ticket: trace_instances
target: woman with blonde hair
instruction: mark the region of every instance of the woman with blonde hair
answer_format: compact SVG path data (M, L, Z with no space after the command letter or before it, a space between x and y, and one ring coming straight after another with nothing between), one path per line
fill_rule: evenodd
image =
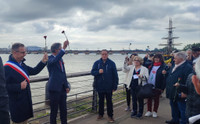
M134 117L141 118L143 114L144 103L144 99L139 98L138 99L136 95L137 93L137 87L141 81L143 85L146 83L146 79L148 79L149 75L148 69L146 67L142 66L143 62L143 59L141 57L137 56L135 56L133 60L133 65L126 65L125 63L124 68L124 70L128 73L127 76L126 81L125 79L125 84L126 84L131 87L132 103L133 110L131 114L131 117ZM139 102L139 111L137 110L138 106L137 102Z

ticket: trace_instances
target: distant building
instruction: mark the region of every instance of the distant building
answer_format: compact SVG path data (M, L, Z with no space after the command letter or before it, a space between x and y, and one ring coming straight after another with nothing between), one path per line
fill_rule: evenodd
M9 49L5 48L0 48L0 53L9 53Z
M43 49L41 47L35 46L28 46L26 47L27 51L41 51Z

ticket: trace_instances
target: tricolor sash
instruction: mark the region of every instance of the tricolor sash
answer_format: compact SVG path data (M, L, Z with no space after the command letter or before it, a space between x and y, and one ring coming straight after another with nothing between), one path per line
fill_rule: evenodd
M30 80L28 75L27 74L18 63L15 63L8 61L4 64L4 66L8 66L15 70L17 72L21 75L26 79L29 84L30 82Z

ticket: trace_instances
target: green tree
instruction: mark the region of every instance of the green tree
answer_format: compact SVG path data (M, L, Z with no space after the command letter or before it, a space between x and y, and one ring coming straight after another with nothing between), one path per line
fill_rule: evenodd
M189 44L184 47L183 50L185 51L189 49L192 49L192 47L200 47L200 43L192 43L194 44Z

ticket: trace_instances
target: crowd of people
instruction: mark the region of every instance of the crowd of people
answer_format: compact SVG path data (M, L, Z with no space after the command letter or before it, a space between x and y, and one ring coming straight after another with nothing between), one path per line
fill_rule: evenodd
M171 120L167 120L166 123L171 124L185 124L189 123L200 124L200 48L192 48L192 50L187 50L186 52L180 51L173 52L173 56L170 63L166 63L161 54L155 54L146 55L143 59L137 54L132 54L130 57L126 56L123 67L123 72L126 73L124 82L126 93L127 106L124 111L131 111L130 118L142 118L144 110L144 99L137 96L139 84L145 85L148 83L153 85L153 96L147 99L147 109L144 116L158 118L158 111L161 94L166 90L166 96L169 100L169 104L171 108ZM25 64L26 49L23 43L14 43L11 48L12 50L8 60L4 65L0 57L0 124L23 124L27 124L29 119L33 117L33 110L29 76L38 74L46 65L49 73L48 87L50 102L50 124L56 124L58 109L59 107L61 124L67 124L67 106L66 101L67 97L67 93L69 93L71 88L66 76L65 66L62 58L65 54L65 50L69 44L68 40L63 43L64 44L54 43L51 47L52 54L49 57L46 52L41 60L34 68ZM104 99L106 99L108 122L112 123L115 122L113 112L113 105L112 98L113 92L117 90L119 79L115 63L107 56L110 54L105 49L101 51L101 58L95 62L90 73L94 76L94 82L93 87L98 92L99 102L97 121L103 119L104 113ZM131 97L132 99L132 107L131 104Z
M141 118L143 114L143 106L144 102L143 99L137 98L137 87L141 81L137 80L144 80L143 85L145 85L146 81L154 86L152 91L153 93L153 97L147 98L147 108L146 112L143 116L149 117L151 116L155 118L159 116L157 113L159 106L159 99L166 88L166 96L169 100L169 104L171 108L171 115L172 119L165 122L171 124L184 124L191 123L200 124L200 108L199 110L200 102L200 80L199 76L200 70L200 48L193 47L192 50L187 50L186 52L182 51L178 52L179 51L173 51L171 59L171 62L167 63L164 62L163 55L159 54L154 54L156 55L151 54L147 55L142 59L136 54L131 55L130 58L126 57L124 63L123 70L126 74L124 84L125 82L126 93L127 97L127 108L125 108L125 111L131 110L131 118ZM132 97L132 110L130 107L130 93ZM154 105L152 107L152 100L154 101ZM139 111L137 107L138 102L139 104ZM148 78L145 81L144 78Z

